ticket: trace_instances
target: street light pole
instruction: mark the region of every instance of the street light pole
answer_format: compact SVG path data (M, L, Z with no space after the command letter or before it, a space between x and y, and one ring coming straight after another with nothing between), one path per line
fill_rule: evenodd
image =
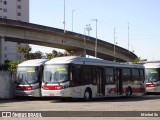
M97 58L97 25L98 19L94 19L92 20L96 22L96 37L95 50L95 58Z
M90 36L90 32L92 29L91 25L89 23L87 26L86 24L86 29L88 32L88 36Z
M84 57L86 57L86 37L85 39L86 33L86 28L84 26Z
M130 43L129 38L129 21L128 24L128 52L129 50L129 41Z
M114 27L114 62L115 60L115 43L116 45L115 41L116 37L115 39L115 31L116 29Z
M73 31L73 14L75 10L72 10L72 33Z
M65 0L64 1L64 22L63 20L64 28L64 34L66 32L65 27Z

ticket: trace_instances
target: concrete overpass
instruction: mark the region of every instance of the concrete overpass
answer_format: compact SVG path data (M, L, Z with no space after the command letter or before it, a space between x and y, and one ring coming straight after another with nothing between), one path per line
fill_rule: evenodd
M27 23L19 21L4 19L0 19L0 35L1 37L0 46L3 45L4 40L9 41L21 43L33 44L51 47L64 49L71 53L75 54L74 53L82 55L84 54L84 50L86 50L86 54L94 56L95 54L95 38L91 37L85 36L84 35L68 31L66 33L61 29L53 28L45 26L29 23ZM132 61L132 60L137 58L137 56L133 53L121 47L117 46L116 47L116 53L114 56L114 45L112 44L98 39L97 44L97 57L100 58L110 60L114 60L115 57L117 61ZM1 64L3 60L3 50L2 48L0 53L1 59Z

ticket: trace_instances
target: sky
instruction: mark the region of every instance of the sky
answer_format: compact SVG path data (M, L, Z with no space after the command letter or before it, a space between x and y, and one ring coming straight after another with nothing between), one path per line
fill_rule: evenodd
M72 31L72 10L76 10L73 13L73 31L77 33L84 34L84 27L89 24L91 25L92 29L89 36L96 37L96 22L92 19L98 19L97 26L97 34L98 38L105 41L110 43L114 43L114 27L115 29L115 39L119 46L128 49L128 25L129 27L129 50L134 51L135 54L142 59L153 60L160 60L160 0L65 0L66 12L66 30ZM64 19L64 0L30 0L30 22L32 23L63 29L64 27L63 23ZM31 45L33 52L40 50L44 53L50 53L54 48L45 47L33 45Z

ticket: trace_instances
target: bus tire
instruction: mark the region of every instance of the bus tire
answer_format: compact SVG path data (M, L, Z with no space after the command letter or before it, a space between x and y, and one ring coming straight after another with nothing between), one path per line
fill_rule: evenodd
M126 91L126 97L130 97L132 95L132 91L131 87L128 87Z
M87 88L84 93L84 100L86 101L90 101L92 98L92 93L90 89L88 88Z

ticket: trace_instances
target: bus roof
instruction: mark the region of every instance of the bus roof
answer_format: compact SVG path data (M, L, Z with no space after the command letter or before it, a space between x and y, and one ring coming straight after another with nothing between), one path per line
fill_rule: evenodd
M127 64L114 62L106 60L97 59L89 58L74 56L68 56L66 57L60 57L54 58L50 60L45 63L46 65L55 64L67 64L71 63L76 64L88 65L92 65L107 66L112 66L123 67L127 67L144 68L143 65L137 64Z
M144 64L144 67L147 68L160 68L160 62L156 62L158 63L155 62L153 63L148 63Z
M18 65L18 67L23 66L38 66L42 65L47 61L49 60L45 59L34 59L32 60L28 60L23 62Z

